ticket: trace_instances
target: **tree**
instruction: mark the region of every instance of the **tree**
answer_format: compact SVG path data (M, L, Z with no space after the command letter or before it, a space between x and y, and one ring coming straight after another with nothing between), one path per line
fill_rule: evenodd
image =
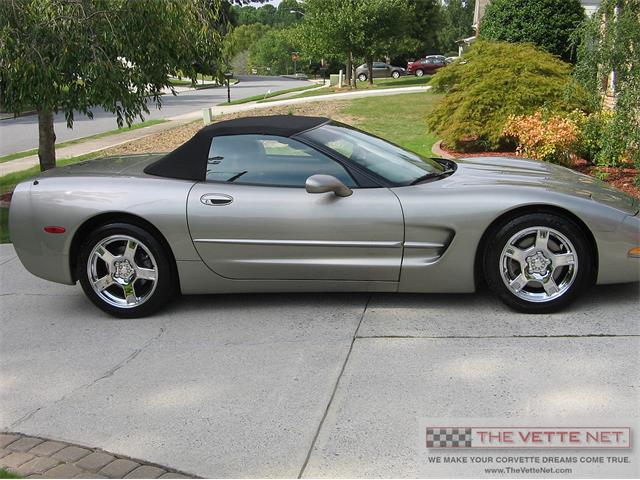
M580 27L585 18L584 9L579 0L493 0L486 8L480 27L480 35L483 39L515 43L530 42L567 61L575 60L575 55L571 47L571 38L575 30Z
M277 8L277 17L276 24L283 26L290 26L299 21L301 16L304 14L304 4L300 4L295 0L282 0Z
M308 55L324 58L346 59L348 79L352 76L354 59L365 58L370 65L375 57L383 55L392 55L398 51L400 40L404 36L410 11L408 0L308 0L304 2L305 13L303 21L295 31L296 45Z
M431 81L436 93L446 93L445 97L428 116L428 124L446 143L459 149L495 150L505 146L503 132L510 115L529 115L541 110L566 114L575 110L590 111L585 93L570 76L571 66L552 55L530 44L512 44L504 42L477 41L464 55L464 62L458 62L438 71Z
M616 164L624 157L631 158L640 169L640 0L603 0L598 11L587 23L578 52L578 61L573 74L590 94L592 106L599 110L603 109L603 101L605 97L602 87L615 91L615 104L609 120L602 125L599 141L602 147L596 154L596 161L601 164Z
M226 68L241 73L247 73L248 59L248 50L259 41L265 33L272 28L260 23L240 25L232 29L230 33L225 36L223 44L223 57Z
M405 0L368 0L361 2L355 2L351 12L356 24L356 30L353 36L353 55L364 57L368 67L368 82L373 85L373 61L383 55L390 56L397 52L398 44L406 37L405 28L410 19L409 3Z
M257 69L260 71L266 69L270 74L275 75L287 74L293 69L291 57L293 49L290 43L286 30L272 29L266 32L260 39L249 48L249 66Z
M353 38L355 25L353 17L349 14L350 6L354 4L357 0L306 0L305 5L305 14L302 21L292 32L292 36L296 49L304 51L307 55L322 58L342 59L346 60L348 80L351 76L353 49Z
M73 125L74 113L79 112L91 116L91 107L98 106L116 114L119 127L148 112L147 100L160 104L162 88L170 86L168 76L181 72L194 79L198 66L215 64L221 46L219 8L221 0L134 0L94 0L72 1L13 0L0 2L0 95L7 110L16 113L32 108L38 111L40 168L44 170L55 167L55 134L53 124L53 112L64 111L69 128Z
M266 4L256 10L256 19L258 23L262 23L266 25L274 25L277 20L277 8L270 4Z
M437 31L438 40L438 44L443 54L453 51L457 51L457 41L471 36L473 33L474 0L448 0L444 5L441 11L442 23L441 28Z

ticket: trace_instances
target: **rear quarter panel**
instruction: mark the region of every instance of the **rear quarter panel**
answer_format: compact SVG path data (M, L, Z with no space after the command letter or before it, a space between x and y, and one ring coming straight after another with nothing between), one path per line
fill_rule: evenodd
M18 256L27 269L36 275L52 281L68 284L74 283L69 263L69 252L75 233L87 221L103 213L124 213L138 216L154 225L169 243L176 260L199 260L189 234L186 213L186 198L194 182L150 177L90 177L75 176L43 178L20 184L15 190L10 209L10 235ZM44 226L63 226L67 231L63 234L51 234L44 232Z

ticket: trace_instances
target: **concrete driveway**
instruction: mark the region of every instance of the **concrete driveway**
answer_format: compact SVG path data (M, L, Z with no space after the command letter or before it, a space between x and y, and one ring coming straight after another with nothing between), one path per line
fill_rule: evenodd
M363 477L397 477L423 475L423 446L417 436L423 417L550 417L562 415L631 418L638 417L640 374L637 284L595 288L575 307L554 316L516 315L486 295L298 294L185 297L156 317L138 320L114 320L94 308L77 287L60 286L37 279L25 271L8 244L0 248L0 428L98 447L208 477Z

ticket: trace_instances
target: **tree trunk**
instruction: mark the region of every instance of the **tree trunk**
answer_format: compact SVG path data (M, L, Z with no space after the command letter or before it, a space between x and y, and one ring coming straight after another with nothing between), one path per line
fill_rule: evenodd
M346 81L345 83L350 86L351 84L352 71L351 54L349 51L347 58L346 67L346 73L345 71L346 77Z
M56 164L55 147L56 136L54 131L53 116L53 112L50 110L38 110L39 138L38 158L39 157L41 171L55 168Z
M367 57L368 78L368 83L373 86L373 58L371 57Z
M356 74L357 66L354 62L353 54L354 53L350 52L350 59L352 71L352 84L353 88L357 88L357 76Z

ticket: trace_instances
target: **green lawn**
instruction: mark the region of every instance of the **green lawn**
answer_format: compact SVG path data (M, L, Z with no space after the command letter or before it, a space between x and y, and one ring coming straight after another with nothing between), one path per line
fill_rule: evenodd
M108 131L93 135L56 144L56 150L68 146L81 143L90 140L97 139L146 127L166 122L168 120L160 119L155 120L150 120L135 124L130 127L125 127ZM18 152L0 157L0 163L18 159L37 154L37 149L32 149L26 151Z
M318 91L305 92L289 98L301 98L313 96L318 96L330 94L352 92L360 90L377 89L385 89L416 86L425 86L428 84L431 77L427 75L421 77L407 76L396 79L391 78L375 79L373 85L371 85L366 82L357 81L357 88L344 87L340 89L335 85L329 87Z
M4 207L0 207L0 243L9 243L10 240L8 226L8 213L9 209ZM3 471L0 470L0 478L11 478L2 476Z
M393 142L425 156L433 156L431 149L437 138L428 130L425 119L430 109L441 100L442 96L425 92L373 97L352 100L341 112L356 117L355 126Z
M0 469L0 479L16 479L23 478L13 473L3 469Z
M192 85L192 81L188 79L175 79L171 78L173 79L169 79L169 83L173 86L190 86Z
M318 84L313 84L309 85L306 85L289 89L281 90L276 91L265 94L257 95L241 99L233 100L229 103L225 102L219 103L218 106L231 105L243 104L246 103L256 101L260 103L265 100L270 98L279 96L284 94L293 92L306 90L318 87Z

